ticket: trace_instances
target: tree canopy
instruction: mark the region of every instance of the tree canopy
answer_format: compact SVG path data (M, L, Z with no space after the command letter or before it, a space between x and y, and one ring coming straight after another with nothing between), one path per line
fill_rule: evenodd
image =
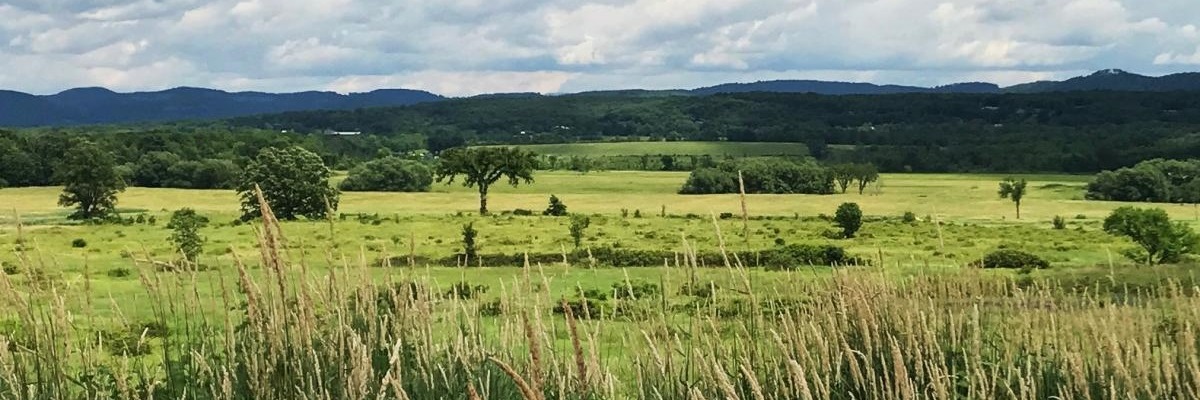
M740 189L737 172L741 170L746 193L757 194L761 193L778 194L832 194L834 190L834 175L829 169L810 160L797 161L778 158L745 158L724 161L712 168L701 168L694 170L680 190L680 194L706 194L737 193Z
M1001 198L1008 198L1015 204L1016 212L1016 219L1021 219L1021 203L1027 191L1027 181L1024 179L1007 178L1001 182L1000 181L998 193Z
M303 217L314 219L326 218L328 211L337 209L339 196L338 190L332 187L329 182L332 172L316 154L299 147L267 148L262 150L255 159L248 164L238 183L237 189L242 201L243 220L247 220L260 217L259 204L254 190L256 185L260 187L266 200L277 218L287 220Z
M1100 173L1087 186L1087 198L1095 200L1124 201L1131 202L1200 203L1200 160L1175 160L1153 159L1138 163L1134 166Z
M533 183L533 172L537 165L535 154L510 147L479 147L477 148L455 148L442 152L436 172L436 180L450 185L460 176L464 186L478 188L480 203L479 214L488 214L487 199L490 186L505 177L508 183L515 187L522 183Z
M1180 261L1183 255L1195 252L1200 240L1190 227L1182 223L1172 223L1166 211L1159 209L1144 209L1125 206L1114 210L1104 221L1103 229L1110 234L1128 237L1142 248L1138 251L1126 252L1126 256L1135 260L1144 261L1150 265Z
M87 220L100 219L116 213L117 194L125 190L125 182L118 173L112 155L102 149L94 143L85 139L77 139L72 141L62 163L55 176L55 180L65 185L58 204L65 207L74 207L75 211L69 217L70 219Z
M433 173L431 168L418 161L408 160L394 156L389 156L364 163L352 169L347 177L339 186L340 190L349 191L411 192L420 192L429 191L433 180Z

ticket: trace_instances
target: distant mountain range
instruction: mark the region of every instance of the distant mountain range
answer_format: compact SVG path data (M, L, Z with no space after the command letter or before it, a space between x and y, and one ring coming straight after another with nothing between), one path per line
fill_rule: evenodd
M292 111L332 109L352 109L370 107L400 106L445 99L438 95L423 91L400 89L390 89L345 95L331 92L307 92L280 94L253 92L241 92L233 93L210 89L182 87L156 92L118 93L102 88L78 88L47 96L36 96L18 92L0 91L0 126L70 125L210 119Z
M228 92L210 89L183 87L157 92L118 93L102 88L86 88L72 89L54 95L40 96L10 91L0 91L0 126L44 126L212 119L293 111L354 109L358 108L401 106L445 100L442 96L424 91L401 89L389 89L345 95L331 92L308 92L277 94L254 92ZM1072 91L1200 91L1200 73L1184 73L1155 77L1145 76L1114 69L1110 69L1062 81L1041 81L1006 87L980 82L960 83L930 88L926 87L806 80L780 80L749 83L730 83L689 90L620 90L577 93L572 96L702 96L726 93L761 92L808 93L827 95L874 95L916 93L977 94L1067 92ZM537 97L535 93L500 94L475 96L481 98Z

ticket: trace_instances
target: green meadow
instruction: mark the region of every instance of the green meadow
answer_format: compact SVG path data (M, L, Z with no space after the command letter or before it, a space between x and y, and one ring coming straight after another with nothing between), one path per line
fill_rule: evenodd
M5 313L0 322L15 347L3 357L22 368L49 368L40 382L26 381L27 373L0 378L4 398L294 398L308 392L331 398L470 398L472 390L482 398L919 398L902 388L923 387L928 398L1075 398L1117 390L1134 398L1172 397L1200 385L1189 375L1155 375L1159 364L1186 364L1196 342L1195 267L1187 266L1139 267L1119 254L1134 244L1101 231L1101 220L1121 203L1084 201L1082 176L1032 175L1019 221L1012 203L996 195L1000 175L886 174L864 194L746 196L747 220L743 223L739 195L676 195L686 172L538 172L532 185L493 187L490 216L476 216L478 196L471 188L437 184L430 193L344 193L334 219L266 224L237 222L239 202L233 191L130 188L120 195L119 209L133 224L83 225L67 222L55 187L0 189L0 203L8 212L0 219ZM584 262L454 266L431 262L461 252L461 226L473 222L482 254L557 254L576 250L567 233L568 219L540 215L553 193L573 212L592 216L581 247L667 251L675 255L651 266L616 268ZM752 258L705 266L689 256L699 251L755 252L793 243L838 245L870 266L801 266L783 271L760 269ZM165 224L172 210L190 207L211 219L199 268L179 270ZM1029 251L1053 263L1050 269L1027 273L979 270L972 263L1000 247ZM828 239L829 216L844 201L861 205L866 223L856 239ZM1149 205L1166 209L1174 219L1196 224L1192 206ZM1112 340L1121 357L1097 354L1087 343ZM1001 386L1027 384L1022 394L1007 397ZM36 357L53 350L73 355L48 360ZM1065 230L1051 226L1055 215L1067 218ZM1120 360L1129 376L1109 374ZM944 346L965 346L964 353L945 353ZM219 369L244 370L243 375L221 375ZM40 387L21 396L14 387ZM317 337L342 347L321 346ZM85 383L78 376L105 378Z

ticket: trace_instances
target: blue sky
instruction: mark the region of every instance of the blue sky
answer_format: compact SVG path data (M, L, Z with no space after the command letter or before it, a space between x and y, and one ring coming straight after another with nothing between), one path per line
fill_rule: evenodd
M1190 0L565 0L214 0L0 0L0 88L46 94L77 86L102 86L122 91L163 89L180 85L279 92L322 90L349 92L398 87L422 89L453 96L495 92L560 92L628 88L691 88L727 82L778 79L818 79L925 85L977 80L1008 84L1069 77L1108 67L1155 75L1200 69L1200 1Z

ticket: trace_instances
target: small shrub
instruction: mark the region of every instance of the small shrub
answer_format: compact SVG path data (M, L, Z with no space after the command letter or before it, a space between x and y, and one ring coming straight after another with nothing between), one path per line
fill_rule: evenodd
M568 214L567 210L567 206L555 195L551 195L549 199L549 204L547 208L543 213L543 215L550 216L564 216Z
M512 215L519 216L531 216L535 214L532 210L524 209L516 209L512 211Z
M112 278L124 278L128 277L132 275L132 270L128 268L124 267L118 267L108 271L106 274Z
M0 261L0 268L2 268L4 274L9 275L15 275L20 273L20 269L18 265L5 261Z
M470 299L477 298L488 291L489 287L486 285L477 285L473 286L466 282L458 282L445 292L443 298L458 299Z
M498 299L493 301L481 304L480 304L479 308L479 312L481 316L493 317L503 315L503 304L501 300Z
M628 218L629 214L629 210L624 208L622 208L621 211L621 216L624 220L624 218Z
M1075 216L1076 221L1077 220L1086 220L1087 218L1087 216L1082 214L1079 214Z
M73 240L72 239L71 246L74 248L83 248L87 247L88 244L86 240L81 238L77 238Z
M170 242L175 245L175 251L184 256L186 261L196 263L206 241L204 237L199 234L199 230L207 226L209 222L208 218L201 215L189 208L184 208L174 212L166 228L173 230L169 238Z
M569 228L569 232L576 248L580 247L585 231L590 225L591 221L589 217L581 215L572 215Z
M862 226L862 212L859 206L855 203L844 203L838 207L833 221L841 228L843 238L853 238L855 234Z
M917 222L917 218L915 214L913 212L909 211L903 214L902 218L902 222L911 224Z
M159 321L149 321L140 323L136 326L132 327L134 333L140 336L144 334L146 337L153 338L165 338L169 336L170 332L169 328L163 323Z
M102 331L97 339L106 347L110 354L117 356L124 356L137 357L147 355L151 353L151 346L144 342L139 332L135 333L132 329L119 331Z
M730 212L723 212L719 214L719 218L723 220L728 219L732 219L734 216L734 214Z
M478 234L477 230L473 228L473 222L462 226L462 233L464 253L468 259L475 259L477 256L476 238Z
M780 246L784 246L786 243L785 239L781 237L778 237L774 239L774 241L775 245Z
M679 295L688 296L704 299L712 298L713 296L720 287L712 282L697 282L694 284L686 284L680 287L678 293Z
M632 282L619 282L612 285L613 292L616 299L643 299L659 295L661 292L659 285L654 283L641 281L634 281Z
M1053 228L1057 230L1062 230L1067 228L1067 223L1066 219L1060 216L1055 216L1052 221Z
M642 218L642 213L641 215L640 209L635 209L633 217L636 218Z
M1044 269L1050 267L1049 262L1039 256L1023 251L1011 249L1001 249L988 254L981 260L980 264L983 268L992 269Z

